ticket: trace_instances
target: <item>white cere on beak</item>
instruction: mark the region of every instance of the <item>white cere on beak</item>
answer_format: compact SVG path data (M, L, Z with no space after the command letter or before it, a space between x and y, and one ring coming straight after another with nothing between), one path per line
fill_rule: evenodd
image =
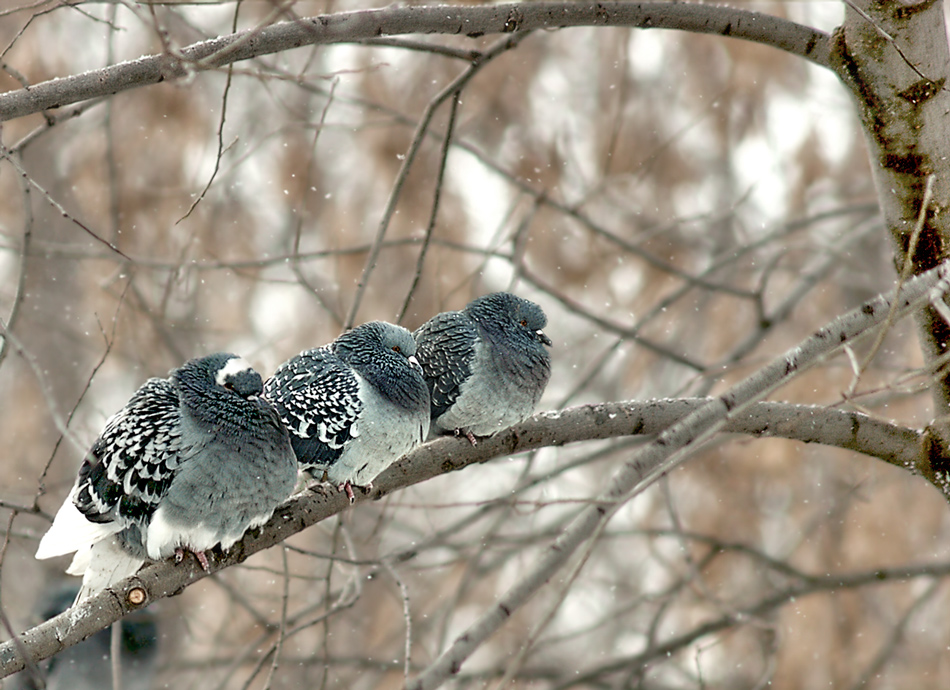
M224 386L229 377L244 371L252 369L251 365L244 359L239 356L228 361L215 375L215 380L218 385Z
M411 366L412 366L421 370L421 366L418 361L416 357L412 355L407 358L407 359Z

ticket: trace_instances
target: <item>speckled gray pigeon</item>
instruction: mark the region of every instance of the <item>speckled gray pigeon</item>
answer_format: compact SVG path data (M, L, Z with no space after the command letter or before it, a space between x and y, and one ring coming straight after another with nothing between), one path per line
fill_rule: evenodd
M547 322L545 314L537 304L506 292L496 292L473 300L463 310L440 313L421 326L414 334L417 344L417 355L430 391L433 435L449 432L466 435L474 446L477 436L488 436L522 421L533 412L550 378L551 366L550 354L545 347L553 343L542 331Z
M318 479L324 476L354 501L352 486L371 488L373 479L396 460L424 440L429 430L429 394L414 354L416 346L411 333L400 326L375 320L353 328L328 345L305 351L281 365L264 386L264 395L274 404L289 432L301 468Z
M274 409L261 398L262 377L244 360L232 354L220 353L189 361L165 379L151 378L136 392L124 408L110 418L80 468L78 479L35 554L41 559L77 552L67 572L84 577L78 601L136 572L146 559L159 560L174 554L179 561L186 550L192 551L206 570L210 567L204 552L218 545L227 550L250 528L266 523L278 504L290 495L296 482L297 466L287 433Z
M112 687L111 628L106 628L77 644L36 665L42 677L37 679L34 671L27 669L6 680L4 690L104 690ZM158 657L158 626L156 617L150 609L143 609L134 612L121 621L121 642L119 648L120 673L122 690L151 690L156 673ZM69 608L77 594L79 588L71 583L69 586L56 586L38 605L39 622L47 620Z

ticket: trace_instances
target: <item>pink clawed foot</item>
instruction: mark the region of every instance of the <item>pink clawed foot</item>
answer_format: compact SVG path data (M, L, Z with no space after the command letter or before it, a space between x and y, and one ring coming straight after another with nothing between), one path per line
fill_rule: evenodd
M477 440L474 434L469 430L464 431L461 429L455 429L455 435L456 437L464 435L469 441L473 447L477 446Z
M352 488L351 482L348 479L341 484L337 487L339 491L345 492L351 505L355 502L355 495Z
M202 551L194 551L193 553L204 571L210 573L210 565L206 554ZM184 558L186 552L184 548L178 547L175 551L175 563L181 563Z
M342 492L345 492L351 504L355 502L355 495L353 490L353 486L349 480L348 480L337 486L337 489ZM364 493L368 493L372 491L373 486L372 482L368 482L368 483L360 487Z

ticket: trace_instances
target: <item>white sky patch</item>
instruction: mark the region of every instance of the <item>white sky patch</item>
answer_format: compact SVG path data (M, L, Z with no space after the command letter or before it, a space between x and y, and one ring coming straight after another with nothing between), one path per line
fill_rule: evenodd
M774 151L763 137L751 137L738 145L733 152L734 173L740 189L751 189L750 197L757 208L771 221L776 221L784 216L786 212L787 190L787 181L778 169Z
M858 129L853 102L838 79L831 71L816 66L808 65L808 84L801 98L811 113L811 119L815 124L814 131L820 143L822 155L829 163L840 163L850 151L854 137L857 135Z
M814 121L807 105L807 100L798 95L793 96L785 92L776 90L769 100L766 125L772 157L782 160L788 160L793 158L812 129Z
M269 338L279 339L286 333L295 329L301 318L301 314L307 314L313 309L297 302L301 292L300 286L294 282L286 284L272 284L255 290L249 312L253 321L255 333L264 334Z
M845 4L835 0L822 2L818 1L786 3L783 7L788 13L789 19L815 28L825 32L830 33L843 22Z
M499 176L485 168L476 158L458 148L448 158L446 168L446 183L451 192L462 200L464 210L474 234L471 243L477 246L485 246L495 236L501 224L505 221L512 199L508 186Z
M356 45L346 44L327 45L320 56L325 70L330 74L352 70L363 63L360 59L360 55L365 53L365 48ZM386 51L386 63L391 63L390 56L390 51ZM414 51L400 51L410 54Z
M657 30L632 31L628 45L629 53L629 71L636 80L653 80L667 75L668 65L666 61L666 48L669 39L664 40L664 32Z

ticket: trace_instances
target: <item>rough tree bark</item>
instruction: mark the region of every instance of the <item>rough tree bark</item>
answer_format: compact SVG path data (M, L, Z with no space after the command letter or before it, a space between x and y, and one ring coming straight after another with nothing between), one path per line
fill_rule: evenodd
M950 234L950 175L946 174L947 144L950 139L950 92L946 87L950 50L947 39L943 3L926 0L917 3L857 1L847 3L845 23L834 35L831 61L840 78L854 96L867 143L881 210L893 241L896 268L900 273L907 265L913 275L928 270L947 258ZM932 389L936 419L930 428L933 471L950 473L950 372L943 368L934 379ZM945 362L950 348L950 323L930 307L917 316L925 356L934 363Z

